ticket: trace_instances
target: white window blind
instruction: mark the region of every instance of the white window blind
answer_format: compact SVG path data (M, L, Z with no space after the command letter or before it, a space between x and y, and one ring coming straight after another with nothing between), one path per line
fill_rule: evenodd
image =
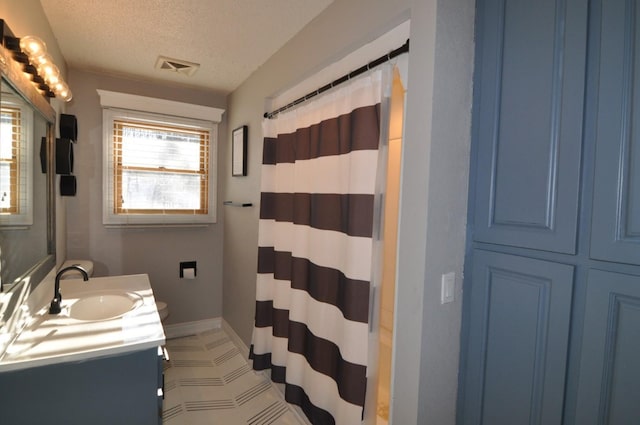
M114 184L115 193L113 209L115 214L197 214L204 215L208 214L209 152L210 138L208 129L193 128L120 120L114 120L113 134L114 142L113 150Z
M21 227L33 224L32 197L32 166L29 158L33 151L31 136L32 113L21 101L3 93L3 103L0 109L0 225Z
M19 188L20 176L19 163L22 134L21 114L19 108L7 107L1 107L0 136L0 213L7 214L15 214L19 212Z

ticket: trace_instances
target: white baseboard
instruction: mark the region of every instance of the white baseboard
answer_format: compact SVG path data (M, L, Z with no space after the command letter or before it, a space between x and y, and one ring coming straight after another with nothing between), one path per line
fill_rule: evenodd
M163 325L165 336L168 339L181 337L198 334L209 330L221 328L222 318L217 317L215 318L207 319L196 321L173 324L167 325Z
M241 350L241 354L242 354L244 358L251 362L248 358L249 354L249 349L241 338L237 334L229 324L222 318L222 328L233 341L237 347Z

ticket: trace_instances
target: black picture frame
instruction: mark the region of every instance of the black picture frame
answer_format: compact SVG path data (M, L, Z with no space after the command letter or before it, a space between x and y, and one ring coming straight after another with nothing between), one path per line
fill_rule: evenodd
M247 145L248 127L245 125L232 130L232 165L231 163L232 171L232 176L247 176Z

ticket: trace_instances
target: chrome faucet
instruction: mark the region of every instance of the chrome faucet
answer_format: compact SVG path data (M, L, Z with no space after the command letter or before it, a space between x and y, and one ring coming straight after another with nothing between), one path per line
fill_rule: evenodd
M63 274L71 270L75 270L80 272L85 282L89 280L88 273L81 267L76 265L72 265L62 269L56 274L55 280L54 293L54 297L50 305L49 314L60 314L61 310L60 304L62 299L60 291L60 280Z

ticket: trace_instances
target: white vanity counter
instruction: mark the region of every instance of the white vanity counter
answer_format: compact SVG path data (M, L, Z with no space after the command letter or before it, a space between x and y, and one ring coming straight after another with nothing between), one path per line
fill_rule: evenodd
M91 278L86 282L81 279L64 279L60 281L60 291L62 295L62 312L54 316L48 313L49 305L44 306L36 313L16 340L8 348L0 360L0 372L9 371L68 362L74 362L127 353L157 347L165 343L165 336L156 307L148 276L144 274ZM135 308L119 316L102 320L79 320L70 316L72 306L80 300L84 300L93 295L129 293L135 301Z

